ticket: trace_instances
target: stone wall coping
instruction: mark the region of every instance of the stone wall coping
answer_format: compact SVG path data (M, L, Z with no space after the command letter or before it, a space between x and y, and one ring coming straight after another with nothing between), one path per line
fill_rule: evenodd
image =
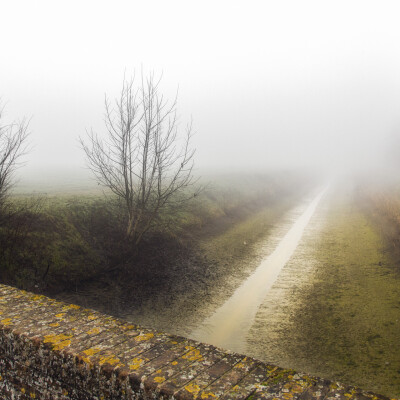
M4 285L0 285L0 394L13 399L77 399L81 400L130 399L170 399L181 400L204 399L227 399L338 400L387 400L387 397L365 391L361 389L262 362L256 359L182 337L138 326L93 310L66 303Z

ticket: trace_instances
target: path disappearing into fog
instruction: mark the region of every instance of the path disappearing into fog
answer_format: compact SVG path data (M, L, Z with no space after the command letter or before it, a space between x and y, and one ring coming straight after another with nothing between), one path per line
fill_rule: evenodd
M325 187L308 203L304 212L300 215L282 238L273 252L263 260L254 272L240 285L229 299L197 328L189 335L198 340L228 349L240 352L245 352L246 336L254 321L255 316L266 295L278 277L282 269L289 260L300 242L304 231L328 187Z

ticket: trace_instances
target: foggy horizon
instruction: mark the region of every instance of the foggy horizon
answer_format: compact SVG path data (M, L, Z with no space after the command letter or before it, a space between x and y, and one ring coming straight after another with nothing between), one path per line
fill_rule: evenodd
M361 1L328 3L287 1L278 3L256 1L249 4L242 1L189 3L181 1L168 2L154 1L145 3L121 1L114 2L112 8L108 2L69 2L61 5L48 1L6 1L0 30L4 39L0 69L0 94L8 121L31 117L29 140L32 148L18 173L22 180L40 174L43 179L59 170L86 171L84 154L77 140L92 128L101 136L106 131L103 122L105 93L112 100L120 92L123 76L140 75L141 70L163 76L161 90L171 100L179 87L178 110L181 130L193 118L196 169L200 171L267 171L271 169L312 169L324 171L396 168L400 138L400 53L397 49L400 31L396 18L400 5L394 1ZM146 14L152 17L151 30L146 26Z
M0 398L75 399L185 399L400 400L400 1L394 0L249 0L145 0L68 0L5 0L1 1L0 102Z

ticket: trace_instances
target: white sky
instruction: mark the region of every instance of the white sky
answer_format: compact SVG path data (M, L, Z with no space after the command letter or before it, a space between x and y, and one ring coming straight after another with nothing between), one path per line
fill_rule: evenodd
M80 167L86 164L76 139L90 127L102 132L103 104L104 94L117 95L124 73L142 68L162 72L165 92L172 95L179 84L179 111L183 123L193 117L196 132L197 163L200 167L243 168L296 165L329 165L370 162L378 159L382 149L390 144L400 127L400 1L262 0L142 1L88 1L0 0L0 91L9 118L31 116L31 142L34 148L27 158L26 171L44 167L48 171L63 167Z

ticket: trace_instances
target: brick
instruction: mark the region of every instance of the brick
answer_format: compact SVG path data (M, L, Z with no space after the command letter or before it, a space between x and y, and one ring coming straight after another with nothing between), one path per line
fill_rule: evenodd
M87 400L115 399L124 400L142 399L179 400L205 399L242 400L248 399L291 400L389 400L385 397L364 390L285 369L188 339L129 324L125 321L90 310L0 284L0 399Z

